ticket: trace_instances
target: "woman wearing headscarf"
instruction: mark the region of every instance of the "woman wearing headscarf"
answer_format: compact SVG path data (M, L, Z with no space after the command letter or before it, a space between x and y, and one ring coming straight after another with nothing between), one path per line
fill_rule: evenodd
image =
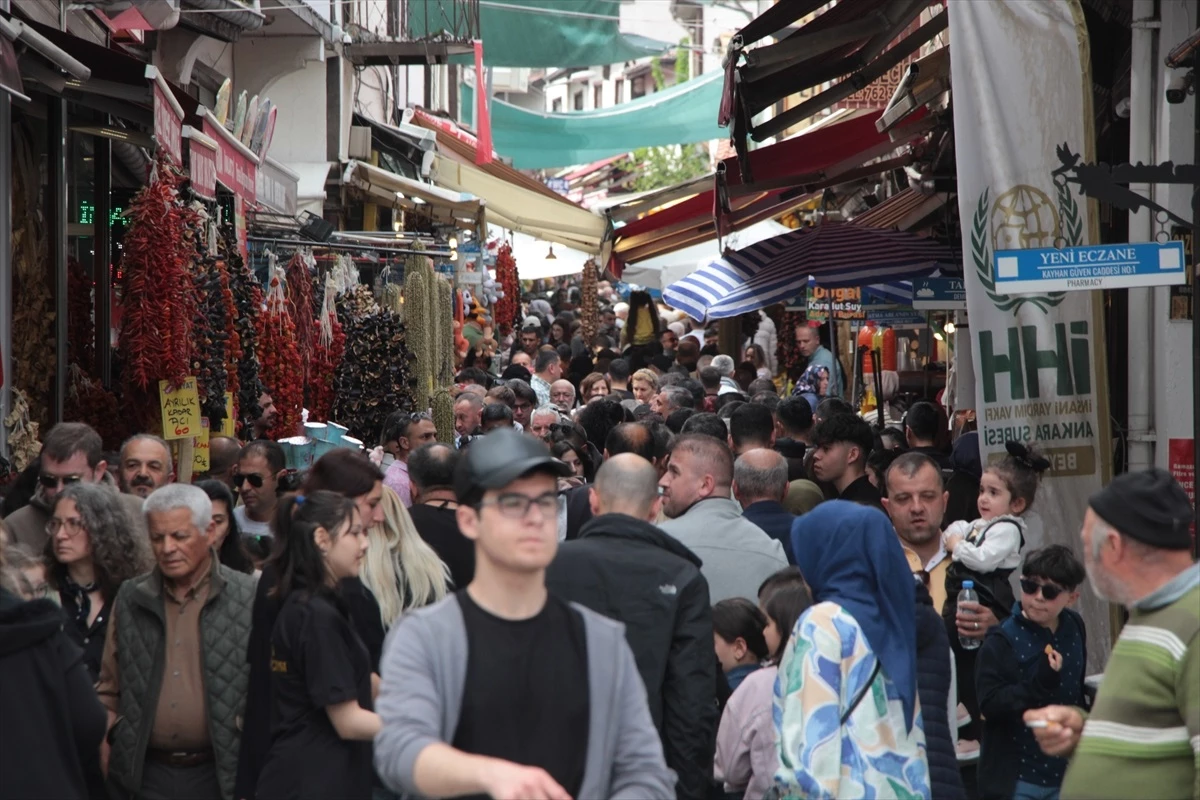
M775 702L775 717L780 746L780 767L775 777L783 795L813 798L931 796L925 739L917 689L915 585L904 554L888 517L878 510L844 501L828 501L797 520L791 529L795 558L812 591L814 604L800 616L791 642L780 663Z
M971 431L960 435L953 445L950 460L952 474L946 482L946 490L949 495L942 524L944 528L957 521L970 521L978 517L977 506L982 469L980 454L978 432Z
M797 381L791 395L804 397L815 412L818 404L825 396L828 390L829 380L829 368L819 365L810 365Z

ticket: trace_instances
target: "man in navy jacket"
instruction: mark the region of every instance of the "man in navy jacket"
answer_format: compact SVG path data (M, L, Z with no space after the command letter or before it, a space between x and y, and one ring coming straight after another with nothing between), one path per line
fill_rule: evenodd
M776 451L761 448L746 451L735 461L733 489L736 498L743 508L743 517L756 525L782 544L789 564L795 564L791 541L791 530L795 517L783 507L782 502L788 491L788 464L786 459Z

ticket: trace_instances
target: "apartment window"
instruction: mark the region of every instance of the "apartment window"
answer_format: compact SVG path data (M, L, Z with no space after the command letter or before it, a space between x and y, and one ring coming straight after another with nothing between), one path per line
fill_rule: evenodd
M619 78L615 80L614 97L614 104L619 104L624 102L625 78Z
M637 99L646 95L646 78L643 76L639 76L632 79L631 86L631 99Z
M580 111L584 110L584 91L580 90L573 94L573 110Z
M593 109L601 109L603 105L603 84L598 83L593 86Z
M557 98L552 101L552 112L561 112L563 109L563 102L561 98Z

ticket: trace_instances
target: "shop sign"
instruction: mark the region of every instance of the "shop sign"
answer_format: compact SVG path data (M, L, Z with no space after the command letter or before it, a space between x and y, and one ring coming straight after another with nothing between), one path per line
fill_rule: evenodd
M963 278L950 278L934 277L914 279L912 283L912 308L918 310L945 311L960 310L965 311L967 307L966 292Z
M178 388L172 388L169 381L163 380L159 381L162 428L162 438L168 440L192 438L200 434L201 420L196 377L188 376Z
M926 320L925 316L910 309L897 308L893 309L885 308L875 308L868 305L866 311L866 318L873 322L894 327L903 326L926 326Z
M152 82L154 125L154 135L158 146L165 149L175 164L183 165L182 144L183 110L172 94L170 89L155 66L147 66L145 76Z
M257 170L257 198L259 203L274 211L290 216L295 216L297 212L298 178L283 170L274 162L265 158Z
M831 302L836 320L844 320L865 319L865 314L862 299L862 291L860 287L850 287L831 289L810 283L808 290L806 309L806 316L809 321L824 321L828 318Z
M189 170L192 192L208 200L216 200L217 161L218 143L189 126L184 129L189 142Z
M200 420L201 424L199 435L193 437L193 453L192 470L193 474L204 473L208 472L210 468L210 420L203 416Z
M917 60L920 50L904 58L884 74L845 99L833 105L833 109L849 109L853 110L866 109L884 109L902 82L909 65ZM912 21L904 31L889 43L884 54L903 41L920 27L922 20L919 18Z
M255 202L257 193L257 159L251 152L233 138L224 127L214 120L209 111L204 121L204 134L217 141L216 164L216 180L227 188L236 196L250 202Z
M1185 491L1194 508L1196 500L1195 487L1194 439L1179 439L1171 438L1168 445L1168 470ZM1195 531L1193 523L1192 533L1194 541Z
M1192 319L1193 276L1191 270L1187 270L1187 280L1185 284L1172 286L1170 290L1170 298L1169 319L1177 321ZM1192 230L1187 227L1176 225L1171 227L1170 236L1172 240L1177 240L1183 242L1186 263L1194 264L1193 254Z
M558 194L566 196L570 193L570 185L567 179L558 177L544 178L544 182L547 187Z
M995 289L998 293L1007 295L1049 292L1082 291L1182 284L1186 282L1186 275L1183 243L1179 241L1162 243L1150 242L1032 249L996 250L994 260Z

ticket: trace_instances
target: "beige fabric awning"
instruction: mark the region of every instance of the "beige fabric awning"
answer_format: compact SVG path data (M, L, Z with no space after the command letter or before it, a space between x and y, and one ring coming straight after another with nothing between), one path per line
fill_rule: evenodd
M462 163L438 154L434 160L431 179L440 186L450 190L476 196L482 200L486 218L489 223L592 254L599 253L608 224L605 218L587 210L506 181L472 165Z
M469 229L474 229L477 223L481 204L478 198L410 179L361 161L349 161L343 174L343 184L360 190L370 196L374 201L390 207L413 209L419 208L440 221L453 222Z

